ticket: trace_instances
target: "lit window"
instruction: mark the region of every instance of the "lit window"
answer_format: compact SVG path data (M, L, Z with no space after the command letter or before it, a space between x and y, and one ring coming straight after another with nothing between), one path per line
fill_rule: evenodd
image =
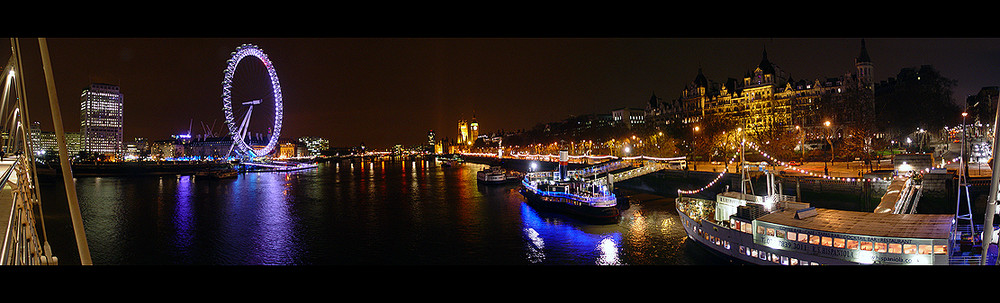
M860 243L856 240L848 240L847 239L845 248L850 249L858 249L858 244Z
M888 248L888 252L898 254L902 252L902 245L897 243L893 243L895 244L889 244Z
M808 242L808 234L800 233L798 235L797 241L802 242Z
M932 252L931 245L919 245L918 253L921 254L931 254Z
M779 238L784 238L785 236L785 231L783 230L776 230L776 236Z
M822 244L820 245L827 246L831 246L832 244L832 238L828 237L822 237Z
M945 245L934 245L933 248L933 253L936 254L947 254L947 246Z
M885 253L886 251L886 244L884 243L880 243L876 242L875 244L874 242L874 251L881 253Z
M762 235L765 234L765 230L763 226L758 226L757 229L757 233Z
M794 232L788 232L787 235L787 240L791 241L795 241L796 239L796 235L798 235Z
M820 236L813 235L809 235L809 243L812 244L819 245L820 243Z
M835 238L833 241L833 246L837 248L844 248L845 246L845 240L840 238Z

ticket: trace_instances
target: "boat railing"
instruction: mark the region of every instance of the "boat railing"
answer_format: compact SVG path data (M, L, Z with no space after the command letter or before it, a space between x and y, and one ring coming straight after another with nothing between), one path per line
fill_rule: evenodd
M617 199L613 193L608 193L605 195L583 195L565 192L545 191L538 188L531 183L526 179L522 181L522 185L532 191L546 196L566 198L584 202L598 207L609 206L613 206L617 204Z

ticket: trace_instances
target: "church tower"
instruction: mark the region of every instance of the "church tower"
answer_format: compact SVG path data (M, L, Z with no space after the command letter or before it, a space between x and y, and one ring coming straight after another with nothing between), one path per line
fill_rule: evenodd
M855 65L857 70L857 77L859 81L859 85L869 89L874 89L874 78L873 65L867 51L864 40L862 38L860 53L856 59Z

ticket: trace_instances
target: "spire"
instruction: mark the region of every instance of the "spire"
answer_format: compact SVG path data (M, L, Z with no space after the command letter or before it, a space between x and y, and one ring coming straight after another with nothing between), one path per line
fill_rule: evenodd
M871 60L866 49L865 42L864 38L863 40L862 38L861 45L861 49L860 53L856 59L856 63L869 63L872 61Z
M757 66L766 74L774 74L775 70L773 66L769 61L767 57L766 49L766 45L762 52L762 58L760 64Z
M699 67L697 76L695 78L693 82L695 85L695 87L708 87L708 83L707 79L703 74L702 69L703 68Z

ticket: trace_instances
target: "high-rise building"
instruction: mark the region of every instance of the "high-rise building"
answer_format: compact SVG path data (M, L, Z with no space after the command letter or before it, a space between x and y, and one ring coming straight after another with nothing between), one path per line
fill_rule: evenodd
M117 85L94 83L81 92L81 150L94 154L99 154L120 156L125 152L123 142L123 95Z

